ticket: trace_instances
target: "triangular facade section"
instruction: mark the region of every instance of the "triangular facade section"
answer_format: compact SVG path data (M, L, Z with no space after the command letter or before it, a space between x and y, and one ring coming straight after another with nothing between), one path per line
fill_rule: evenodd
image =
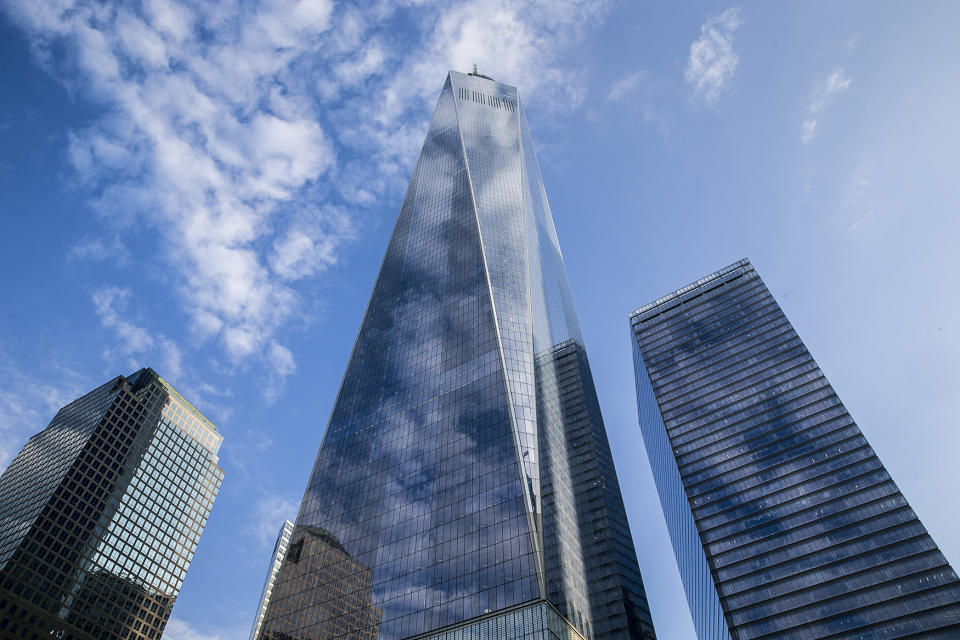
M533 354L533 332L528 234L524 204L523 157L521 150L519 97L516 89L481 76L451 72L452 84L489 277L510 398L511 415L514 422L530 510L537 530L540 516L540 480Z
M409 186L300 509L289 555L278 577L262 637L335 637L331 631L374 619L356 637L405 638L540 598L535 534L531 533L528 486L524 486L500 343L476 209L455 106L454 87L448 77Z

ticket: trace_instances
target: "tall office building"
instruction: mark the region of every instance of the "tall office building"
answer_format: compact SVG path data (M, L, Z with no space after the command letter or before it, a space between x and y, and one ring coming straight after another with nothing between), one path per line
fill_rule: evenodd
M271 602L276 603L271 610L272 617L284 620L297 619L301 627L310 629L310 638L345 637L354 640L376 640L382 611L375 606L372 590L372 570L352 556L330 532L310 525L302 525L294 528L289 548L282 565L284 570L283 579L276 583Z
M31 437L0 478L0 638L84 640L160 639L224 475L216 460L222 438L208 420L150 368L126 377L120 376L60 409L46 429Z
M654 633L620 492L543 185L517 90L478 74L449 73L405 197L295 523L304 540L301 552L290 552L280 572L261 635L262 640L357 638L547 638L654 638ZM358 617L371 620L363 633L352 626ZM323 555L305 566L307 551Z
M251 630L249 640L256 640L263 622L264 617L271 598L274 586L282 564L287 552L294 529L294 524L287 519L280 529L277 536L266 578L264 583L258 608Z
M641 308L630 314L640 424L697 632L700 640L906 638L943 639L960 637L960 581L894 483L751 264L744 259Z

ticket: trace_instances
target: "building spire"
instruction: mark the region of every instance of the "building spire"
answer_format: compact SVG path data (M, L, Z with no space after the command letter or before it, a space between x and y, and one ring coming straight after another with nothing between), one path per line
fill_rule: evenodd
M493 79L488 76L479 73L477 64L474 62L472 71L468 75L476 77L482 78L493 81Z

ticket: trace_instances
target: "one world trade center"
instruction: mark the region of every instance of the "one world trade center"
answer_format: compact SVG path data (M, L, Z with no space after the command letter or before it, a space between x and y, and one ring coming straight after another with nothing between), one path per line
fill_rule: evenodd
M517 90L481 75L452 72L447 77L395 226L312 471L259 636L262 640L405 639L653 639L655 635L603 422L538 164Z

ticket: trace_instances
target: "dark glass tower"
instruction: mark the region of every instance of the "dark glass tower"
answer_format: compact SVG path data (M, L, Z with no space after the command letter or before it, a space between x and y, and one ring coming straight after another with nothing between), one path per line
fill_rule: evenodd
M211 423L150 368L127 377L118 377L62 408L43 432L33 435L0 478L0 638L85 640L160 639L223 478L216 457L222 438Z
M291 549L279 575L260 638L267 640L355 638L543 638L548 629L556 638L654 638L653 630L634 550L546 196L517 90L478 74L449 73L405 197L298 514ZM368 634L352 626L357 619L372 620ZM324 555L304 568L309 549Z
M697 632L701 640L960 638L960 581L894 483L751 264L744 259L633 312L630 317L641 428Z

